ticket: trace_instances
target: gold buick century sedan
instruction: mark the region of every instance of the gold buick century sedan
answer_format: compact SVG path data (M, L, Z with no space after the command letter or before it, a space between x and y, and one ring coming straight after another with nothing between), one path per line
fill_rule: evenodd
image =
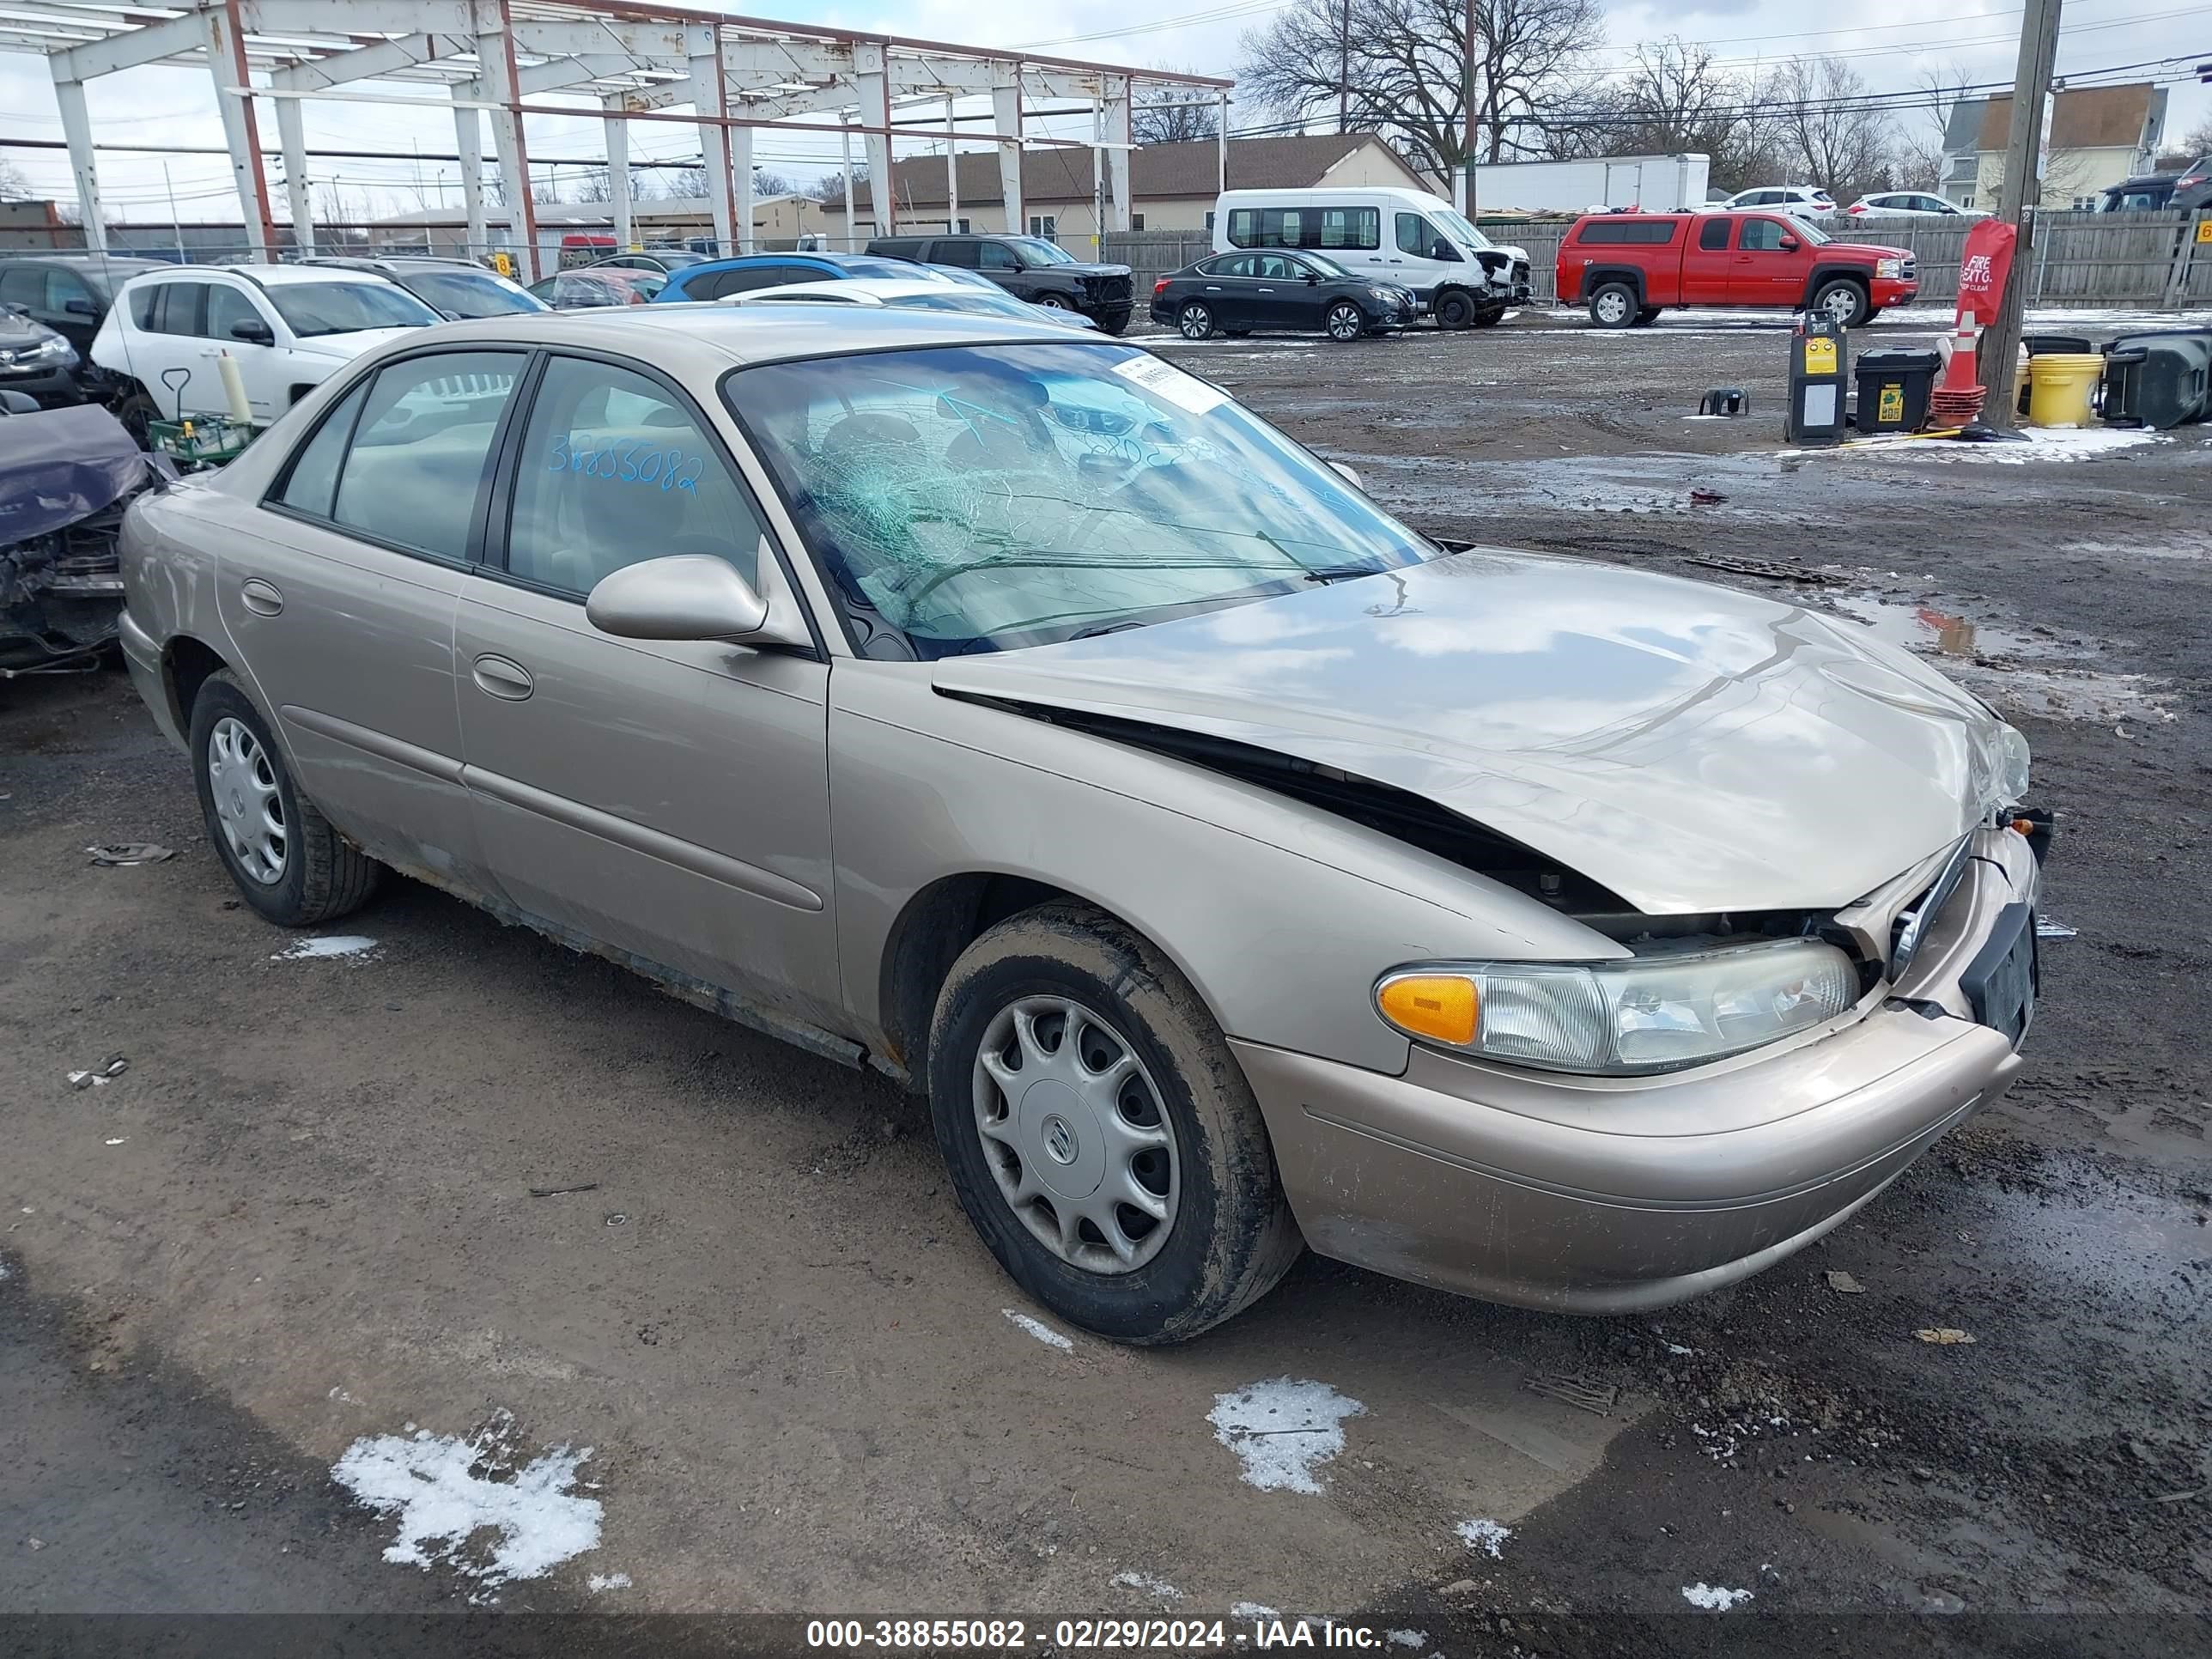
M313 927L362 905L387 867L637 971L732 1018L925 1093L959 1200L1006 1273L1062 1318L1129 1343L1188 1339L1263 1295L1305 1246L1387 1273L1510 1304L1601 1314L1652 1308L1730 1283L1789 1255L1852 1214L2012 1079L2038 984L2034 916L2048 817L2029 810L2027 743L1979 702L1856 626L1789 603L1575 560L1433 544L1218 389L1142 349L1041 321L796 304L497 319L418 330L334 374L222 472L142 497L125 526L124 641L135 682L163 731L190 752L212 844L249 902L272 923Z

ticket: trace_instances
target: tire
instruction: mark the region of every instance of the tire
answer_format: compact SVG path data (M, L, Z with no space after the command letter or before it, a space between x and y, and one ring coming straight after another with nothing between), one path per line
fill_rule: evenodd
M1125 313L1116 318L1095 318L1099 331L1110 337L1118 337L1123 335L1130 325L1131 315Z
M928 1066L933 1124L957 1194L983 1242L1010 1276L1033 1298L1073 1324L1115 1341L1152 1346L1186 1340L1238 1312L1275 1285L1304 1248L1281 1188L1264 1122L1248 1083L1199 994L1155 947L1125 925L1086 905L1064 901L1011 917L975 940L957 961L935 1005ZM1038 1183L1056 1177L1073 1185L1094 1179L1090 1203L1117 1176L1152 1196L1152 1218L1127 1205L1107 1206L1119 1244L1087 1217L1063 1224L1056 1189ZM1101 1108L1078 1093L1110 1064L1134 1064ZM998 1077L1036 1068L1043 1073L1011 1094L994 1078L987 1054L995 1054ZM1066 1054L1072 1026L1082 1053ZM986 1121L1001 1126L1005 1138L986 1134Z
M1872 324L1881 316L1882 308L1878 307L1869 306L1861 319L1859 325L1865 326Z
M1212 337L1215 331L1213 316L1209 307L1202 301L1193 300L1185 302L1177 313L1177 329L1184 338L1193 340L1203 340Z
M1846 278L1838 278L1823 284L1814 295L1811 309L1826 312L1838 325L1846 329L1861 326L1873 310L1867 290L1857 283Z
M380 866L339 836L313 805L299 794L264 719L227 669L208 676L194 697L190 720L191 754L208 838L248 904L270 921L286 927L310 927L347 915L366 902L376 884ZM233 828L243 824L248 849L254 848L258 824L248 813L272 807L282 830L282 855L271 869L264 837L259 853L241 850ZM227 772L237 799L218 800L217 770Z
M1476 308L1471 296L1455 290L1441 295L1434 303L1433 314L1439 329L1455 331L1466 329L1473 325Z
M1243 339L1250 337L1253 331L1251 328L1245 326L1223 327L1220 331L1224 337L1233 339Z
M1492 303L1477 308L1473 319L1473 326L1480 328L1488 328L1497 326L1504 320L1510 308L1508 305L1502 303Z
M1331 338L1340 343L1357 341L1367 331L1367 319L1358 306L1350 301L1340 301L1330 307L1324 318L1324 328Z
M149 447L149 422L160 417L158 407L151 397L143 387L135 386L110 404L111 411L141 449Z
M1647 306L1640 308L1637 313L1630 326L1642 328L1652 325L1662 313L1662 307Z
M1073 301L1066 295L1056 293L1048 293L1039 296L1035 302L1044 308L1063 311L1071 311L1075 309Z
M1632 326L1641 307L1634 289L1626 283L1616 281L1601 283L1588 295L1588 309L1592 324L1598 328L1618 330Z

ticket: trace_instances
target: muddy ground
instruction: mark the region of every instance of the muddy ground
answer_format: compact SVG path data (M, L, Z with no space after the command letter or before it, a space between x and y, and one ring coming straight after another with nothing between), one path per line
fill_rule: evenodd
M2212 1573L2206 1318L2212 1285L2205 975L2212 951L2211 445L2197 434L2108 450L1780 452L1781 333L1692 318L1611 337L1534 314L1492 333L1333 345L1300 339L1167 344L1437 533L1635 563L1843 608L1933 653L2025 727L2061 829L2045 904L2077 936L2047 942L2044 1000L2019 1087L1823 1243L1736 1290L1650 1318L1577 1322L1421 1292L1310 1257L1261 1305L1187 1349L1142 1353L1029 1328L943 1182L920 1108L887 1086L759 1038L401 880L344 927L376 941L362 956L280 960L291 939L240 909L202 838L184 760L160 744L120 676L0 686L0 1612L268 1610L1205 1615L1259 1608L1361 1620L1407 1655L1763 1652L2160 1653L2204 1646ZM483 1577L490 1534L427 1567L382 1559L398 1526L352 1504L329 1471L364 1436L465 1436L492 1424L521 1459L589 1445L574 1487L602 1506L598 1544L533 1579ZM1222 1396L1279 1376L1322 1384L1359 1406L1308 1492L1255 1488L1208 1420ZM179 849L166 864L92 868L87 843L149 839ZM1711 385L1751 392L1749 422L1686 420ZM120 1051L129 1070L79 1091L65 1077ZM1926 330L1881 326L1858 343L1919 343ZM1471 1520L1506 1528L1495 1553L1460 1533ZM657 1646L708 1626L656 1626Z

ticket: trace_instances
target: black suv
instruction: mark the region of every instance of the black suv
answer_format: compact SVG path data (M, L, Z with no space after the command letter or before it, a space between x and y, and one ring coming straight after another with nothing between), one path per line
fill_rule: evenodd
M1126 330L1133 312L1133 277L1128 265L1080 263L1052 242L1026 235L969 235L894 237L872 240L866 250L872 255L974 270L1017 297L1050 308L1077 311L1091 318L1105 333L1119 335Z
M163 266L166 262L120 256L59 252L0 256L0 306L21 307L22 313L64 337L82 361L88 362L91 343L111 305L115 289L131 276Z

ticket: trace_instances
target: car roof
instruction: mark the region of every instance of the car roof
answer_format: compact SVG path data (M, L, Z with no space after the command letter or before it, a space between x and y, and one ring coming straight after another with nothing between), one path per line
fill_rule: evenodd
M747 302L765 299L771 295L818 295L843 304L872 300L883 301L917 295L942 297L951 285L933 278L862 278L784 285L731 298Z
M1083 343L1086 337L1055 322L976 313L896 309L869 305L730 305L717 301L692 301L628 307L517 313L440 325L437 338L457 344L526 343L550 347L578 346L645 359L680 373L709 376L733 366L899 349L982 343Z
M155 272L168 277L240 276L264 287L319 283L358 283L363 276L379 274L350 266L337 267L303 264L245 262L222 265L180 265L153 261L134 276L134 282Z

